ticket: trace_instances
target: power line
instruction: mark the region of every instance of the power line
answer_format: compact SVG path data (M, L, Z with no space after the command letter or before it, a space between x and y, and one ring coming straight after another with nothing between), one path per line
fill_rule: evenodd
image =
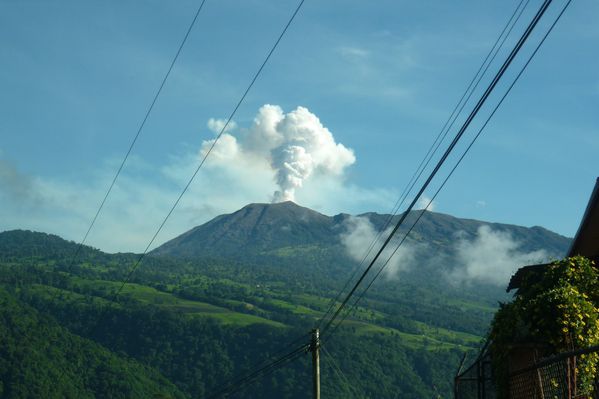
M522 35L481 97L433 170L419 191L397 223L392 231L360 277L333 316L326 325L323 331L323 336L328 329L344 308L383 252L399 228L403 223L421 196L455 147L474 118L478 113L516 56L553 0L545 0L525 31Z
M249 370L257 370L262 368L266 366L269 362L273 362L274 358L296 344L305 339L311 334L309 333L304 333L286 345L282 347L271 355L262 361L255 364L250 367L249 366ZM234 377L228 380L232 382L229 385L236 381L243 379L248 373L242 373L244 374L239 374ZM220 387L225 386L222 383ZM217 388L220 390L221 388Z
M393 207L383 226L369 246L361 260L353 270L351 275L336 297L332 298L324 315L318 320L317 325L320 328L324 319L326 319L343 293L354 279L360 269L365 262L377 243L396 215L414 186L428 166L430 162L451 129L464 108L486 73L526 8L530 0L521 0L511 15L507 22L464 92L436 137L418 166Z
M465 156L469 151L488 123L511 90L543 43L572 0L570 0L566 5L558 17L537 47L508 89L487 119L486 121L477 134L471 142L449 174L445 179L427 206L433 201L455 171ZM274 371L274 367L292 358L295 359L298 352L291 352L291 353L276 361L253 373L236 383L221 390L217 395L223 394L229 392L235 392L245 385L253 382L256 378L260 378L265 370ZM395 249L391 255L379 270L374 278L363 292L354 305L354 307L380 274L391 258L395 253L418 222L424 213L424 211L422 211L417 219L406 234L400 243ZM345 380L349 388L351 386L348 382L347 378L342 378L335 368L334 369L339 378ZM546 9L546 6L536 20L537 22L543 14ZM328 357L332 360L332 356L327 352ZM306 351L306 345L302 348ZM341 370L339 368L338 371L342 374ZM550 2L546 2L548 7ZM336 366L333 360L332 364ZM411 206L413 208L414 201Z
M337 329L347 318L350 314L355 313L358 304L365 294L375 281L402 244L423 215L424 215L424 211L422 211L403 238L392 253L381 267L369 284L346 312L342 319L337 324L331 333L332 336ZM445 184L448 179L466 154L464 153L449 175L426 206L425 209L427 209L436 197L440 190ZM509 91L509 89L485 123L483 127L487 124ZM474 141L482 131L482 128L475 138ZM468 148L468 149L473 145L473 141ZM515 84L515 80L510 88Z
M353 387L341 369L336 362L333 356L328 351L325 347L321 345L320 347L325 355L326 354L328 360L330 360L331 367L339 380L345 385L350 393L355 393Z
M429 201L426 207L428 208L449 180L486 127L507 96L511 91L526 69L545 41L569 6L572 0L568 0L556 18L525 63L497 104L477 133L473 138L456 163L438 188L435 193ZM353 304L334 328L330 335L332 335L348 316L357 309L357 305L379 276L392 258L407 238L413 229L426 212L422 211L382 266L378 270L374 277Z
M73 265L82 247L86 241L109 196L133 149L159 97L184 46L197 20L199 15L203 8L206 0L202 0L189 26L167 71L146 112L128 149L99 206L84 236L84 237L78 245L70 264Z
M185 34L170 64L168 69L161 82L137 130L135 135L108 188L83 238L78 244L72 257L69 263L69 268L74 265L80 253L104 206L134 147L161 93L188 38L205 4L206 0L202 0L190 24L187 29ZM57 293L50 300L56 299Z
M159 234L193 181L217 143L229 125L232 119L262 72L264 68L282 39L301 8L305 0L301 0L295 9L262 63L233 109L219 133L197 167L163 220L140 256L127 273L125 278L119 287L110 299L111 302L115 302L125 286L129 281L147 254L149 249ZM194 19L194 23L206 0L203 0ZM98 324L106 313L103 311L98 319ZM118 173L110 188L111 190L118 175ZM165 78L159 90L161 90L166 80ZM153 107L158 95L157 94L152 104ZM148 112L142 124L147 120ZM141 127L134 141L138 138ZM184 40L186 40L190 30L190 28ZM176 55L179 55L182 45ZM120 173L122 169L122 165L118 172ZM134 146L132 142L130 149ZM169 71L172 69L173 62ZM126 155L129 155L130 151Z
M150 248L172 214L182 198L187 191L210 154L228 127L232 119L235 115L269 60L301 8L305 0L301 0L297 6L280 34L257 71L254 75L251 81L231 112L216 138L213 141L211 145L204 155L201 161L179 195L140 256L131 268L113 298L113 301L118 296L133 274L139 266Z
M245 376L226 385L219 387L206 397L208 399L215 399L236 392L249 385L255 382L259 379L278 370L294 360L300 357L308 351L310 344L305 344L300 346L288 353L260 368L246 375Z
M223 134L226 130L237 111L243 102L269 60L291 24L300 10L305 0L301 0L298 4L290 18L267 55L265 59L253 77L250 83L230 114L225 123L207 151L196 169L171 208L143 252L137 261L130 270L127 276L113 297L113 301L116 299L135 271L139 266L156 238L177 206L183 196L187 191L199 171ZM239 390L245 385L252 383L257 379L265 375L273 372L277 369L297 358L307 350L307 345L302 346L279 359L263 367L243 378L221 389L217 392L208 398L216 397Z

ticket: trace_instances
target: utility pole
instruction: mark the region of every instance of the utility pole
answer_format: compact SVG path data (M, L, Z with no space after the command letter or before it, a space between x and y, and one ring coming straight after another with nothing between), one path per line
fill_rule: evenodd
M312 352L313 374L313 399L320 399L320 368L319 349L320 345L319 334L319 329L312 329L312 337L311 341L310 350Z

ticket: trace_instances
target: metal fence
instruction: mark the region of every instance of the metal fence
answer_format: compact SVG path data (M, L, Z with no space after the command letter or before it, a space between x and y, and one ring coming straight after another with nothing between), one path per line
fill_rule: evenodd
M454 395L455 399L496 399L497 393L492 373L491 360L487 345L485 345L479 355L475 362L462 372L461 368L461 364L454 382Z
M581 379L577 370L585 365L581 363L583 356L599 351L599 346L567 352L544 359L531 366L510 374L510 399L562 399L599 399L599 379L586 382Z
M509 381L509 399L599 399L599 378L589 382L582 381L577 369L584 366L580 363L584 355L599 352L599 345L585 349L572 351L542 359L530 366L511 373ZM455 399L497 399L497 391L492 373L490 355L486 346L477 359L469 368L464 371L459 370L454 383Z

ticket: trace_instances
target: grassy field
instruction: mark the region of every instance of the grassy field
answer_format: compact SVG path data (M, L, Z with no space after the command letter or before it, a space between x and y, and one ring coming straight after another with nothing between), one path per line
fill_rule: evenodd
M123 288L120 295L144 304L157 306L174 312L187 314L191 317L211 317L227 325L244 326L252 324L264 324L280 328L286 327L282 323L254 315L237 312L227 308L199 301L194 301L180 298L170 293L160 291L152 287L136 284L126 284ZM89 296L70 290L60 289L48 286L36 284L31 287L35 293L47 299L59 297L64 301L84 303L88 300ZM120 283L102 280L86 280L73 278L74 289L97 290L108 293L112 295L120 287ZM93 301L97 303L110 303L101 296L93 295Z
M444 349L458 349L466 351L477 347L481 337L466 343L458 343L446 340L447 335L416 334L408 333L392 328L366 323L355 321L346 321L342 328L350 329L358 335L396 335L406 347L413 349L439 350ZM460 334L455 331L450 333Z
M172 293L159 290L153 287L132 283L122 286L120 297L146 305L156 306L171 311L184 314L190 317L208 317L227 325L243 327L254 324L263 324L278 328L287 328L286 324L276 319L282 314L291 314L315 322L321 318L330 304L330 299L309 294L289 295L278 294L276 289L271 287L268 291L261 291L265 296L256 295L252 300L245 301L221 298L215 299L216 303L182 298ZM478 347L483 337L475 335L432 326L422 322L414 321L419 333L408 332L382 325L387 316L381 312L363 308L359 308L344 324L342 328L354 330L358 335L395 335L408 347L414 349L426 348L432 350L454 348L468 349ZM67 290L41 285L34 285L32 289L39 295L49 298L58 296L63 300L82 303L90 302L90 297L77 292L91 293L94 302L109 302L105 298L111 298L121 287L121 283L112 281L84 279L74 276L69 276L71 287ZM481 304L455 303L460 306L475 308L480 311L492 311ZM219 279L218 284L229 283L237 287L252 288L236 282Z

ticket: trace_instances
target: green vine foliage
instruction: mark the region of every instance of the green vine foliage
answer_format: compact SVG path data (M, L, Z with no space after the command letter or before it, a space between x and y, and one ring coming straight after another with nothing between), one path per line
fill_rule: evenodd
M531 345L537 348L542 348L545 356L575 349L599 345L599 273L593 261L578 256L561 260L549 265L542 276L525 280L512 302L501 305L491 325L490 337L494 368L498 383L500 397L507 397L510 352L515 347L523 345ZM597 373L598 353L586 354L577 359L577 376L580 388L586 391L590 391Z

